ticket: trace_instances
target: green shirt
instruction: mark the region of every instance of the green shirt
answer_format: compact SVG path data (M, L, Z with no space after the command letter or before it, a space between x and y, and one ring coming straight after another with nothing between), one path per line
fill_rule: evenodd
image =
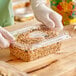
M7 26L15 24L14 23L14 18L12 6L12 1L10 0L0 0L0 26L4 27Z

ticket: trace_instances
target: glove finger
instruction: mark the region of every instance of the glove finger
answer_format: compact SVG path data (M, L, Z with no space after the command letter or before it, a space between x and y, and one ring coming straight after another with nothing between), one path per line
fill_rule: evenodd
M0 46L1 48L5 48L9 47L10 43L3 37L1 33L0 34Z
M53 20L50 19L49 16L48 14L44 21L44 24L48 27L52 29L54 29L55 25L53 21Z
M63 26L62 22L58 23L58 25L56 26L56 30L63 30L64 27Z
M62 30L63 28L62 20L61 16L57 16L53 15L56 13L53 13L52 17L50 13L50 18L54 21L55 25L55 29L56 27L58 30Z
M10 42L16 41L15 40L15 38L7 31L1 27L0 26L0 31L5 38Z

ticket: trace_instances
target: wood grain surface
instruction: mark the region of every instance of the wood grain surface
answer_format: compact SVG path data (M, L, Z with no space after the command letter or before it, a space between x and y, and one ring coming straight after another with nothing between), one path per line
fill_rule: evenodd
M0 60L5 61L10 64L15 66L17 68L22 71L27 72L31 75L34 76L76 76L76 36L75 32L76 33L74 29L73 31L73 26L71 25L67 25L69 26L65 26L66 31L69 31L70 35L71 33L72 38L68 40L62 41L62 44L61 51L55 54L49 55L47 56L34 61L28 62L23 62L23 61L18 59L11 55L10 56L9 48L5 49L0 49ZM37 25L41 23L37 22L34 18L34 20L29 21L25 23L20 23L16 22L15 25L4 28L11 32L12 31L25 27L26 25L30 26L28 25Z

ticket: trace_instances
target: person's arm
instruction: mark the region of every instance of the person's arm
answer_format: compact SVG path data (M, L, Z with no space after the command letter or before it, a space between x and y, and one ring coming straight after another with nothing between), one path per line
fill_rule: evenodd
M35 16L37 19L38 20L47 26L52 29L63 29L62 18L62 16L57 13L50 8L47 7L44 1L45 0L29 0L31 1L31 5Z
M10 42L11 44L15 39L9 32L4 29L5 28L0 27L0 48L6 48L10 46Z

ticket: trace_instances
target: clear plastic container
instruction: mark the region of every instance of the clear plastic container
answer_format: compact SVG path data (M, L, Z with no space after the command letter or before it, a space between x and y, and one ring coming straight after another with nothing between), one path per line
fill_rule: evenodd
M30 4L29 0L22 0L14 2L13 1L13 5L14 11L15 21L19 21L24 22L28 21L34 18L34 16L31 6L30 8Z
M10 50L11 54L15 55L16 57L21 59L25 61L29 61L33 60L46 56L50 54L57 53L55 52L60 51L61 44L61 40L62 41L66 39L70 38L69 34L67 34L63 32L61 34L57 33L54 31L49 31L51 30L46 27L47 26L38 25L40 26L36 25L32 25L34 26L26 26L25 28L12 32L11 32L16 38L16 42L12 43L10 46Z
M33 14L31 9L27 8L20 8L15 10L14 9L14 14L15 18L14 16L15 21L17 21L24 22L29 21L33 19L34 19L34 14Z
M75 24L76 24L76 0L50 0L50 2L51 8L57 12L62 15L63 19L62 21L64 25Z
M13 9L15 9L25 7L30 6L30 4L29 0L15 0L17 1L13 1L12 6L13 4Z

